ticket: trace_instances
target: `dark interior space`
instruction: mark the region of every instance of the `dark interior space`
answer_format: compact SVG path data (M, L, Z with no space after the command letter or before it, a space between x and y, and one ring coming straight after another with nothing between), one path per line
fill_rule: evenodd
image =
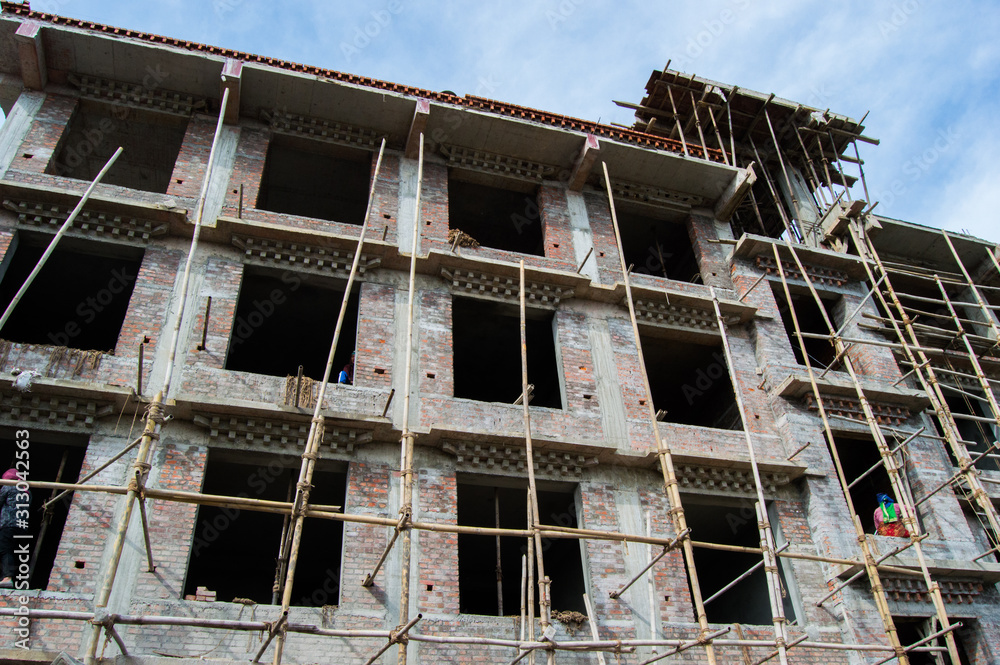
M71 118L65 135L58 146L56 156L48 168L48 173L89 181L94 179L120 145L123 149L123 153L104 177L101 183L157 193L167 192L188 124L186 117L81 99Z
M800 329L804 333L828 336L830 331L814 298L810 293L798 294L792 291L792 300ZM805 365L798 339L795 333L795 327L784 291L780 284L773 284L773 291L786 332L797 362L801 365ZM812 366L824 369L832 363L836 355L833 346L828 340L804 337L804 344ZM830 321L836 326L834 315L835 301L821 298Z
M63 346L85 350L111 351L115 349L143 257L143 250L64 238L24 295L0 333L4 339L24 343ZM19 233L13 256L0 280L0 306L5 309L36 265L51 237Z
M184 594L194 594L199 585L217 593L217 600L229 602L236 598L249 598L261 604L270 604L285 516L278 514L204 506L199 507ZM298 458L250 454L243 452L210 449L208 458L203 493L279 501L291 501L299 474ZM291 605L302 606L336 605L339 601L343 531L342 522L323 519L310 519L304 524ZM347 470L341 464L319 461L313 477L313 488L309 500L311 504L344 506Z
M701 282L701 277L693 248L685 223L661 220L632 213L623 212L618 215L619 228L626 265L632 265L635 273L647 274L685 282Z
M258 209L274 212L328 220L362 226L367 207L371 175L371 154L366 151L338 146L329 143L284 135L274 134L271 139L267 152L263 176L256 205Z
M282 273L246 268L242 279L225 369L282 377L296 374L301 364L305 375L318 380L323 376L343 296L343 285L325 278L286 271ZM334 359L331 381L336 381L338 372L348 363L356 342L359 298L359 288L355 287L349 299Z
M458 486L458 523L465 525L483 527L496 527L498 505L500 528L526 529L527 525L527 483L512 481L501 486L486 484L491 480L459 477ZM497 538L493 536L458 534L460 613L498 616L497 555ZM543 539L545 573L551 578L552 610L586 612L581 595L585 592L580 543L577 539ZM503 616L516 616L520 614L522 555L527 555L526 538L500 537L500 550L502 580ZM538 489L539 517L542 523L576 528L577 524L575 498L575 486L567 484L543 484L547 489ZM538 616L536 587L536 616Z
M449 210L449 227L464 232L486 247L533 255L544 256L544 232L534 191L524 192L468 182L450 176L448 184Z
M519 309L508 304L484 300L455 297L453 303L454 396L488 402L514 403L522 392L520 330ZM563 409L558 373L553 324L554 313L526 307L526 335L528 383L534 385L534 396L529 403L533 406Z
M910 617L892 616L893 622L897 630L898 638L902 646L907 647L940 630L940 624L935 620L928 617ZM910 665L939 665L950 662L947 652L908 651ZM961 631L953 631L958 649L961 665L970 665L967 652L962 641ZM926 646L946 646L946 639L942 636L926 643ZM969 620L963 619L963 624L968 624Z
M11 468L23 470L23 466L15 466L18 460L27 460L28 481L54 481L72 483L77 481L85 453L87 442L87 437L43 433L34 428L27 430L16 430L4 428L0 432L0 461L3 465L1 472ZM29 585L30 589L46 589L67 517L73 494L68 495L52 505L48 511L43 509L43 504L56 495L58 491L34 488L30 492L31 496L28 520L30 562Z
M866 533L875 534L874 511L878 506L877 493L884 493L896 500L900 500L893 491L888 474L883 466L880 466L851 488L851 497ZM852 483L881 459L877 446L871 439L863 438L836 437L835 441L838 454L848 483ZM890 440L890 448L895 446Z
M989 447L997 441L997 428L992 424L955 417L954 420L960 436L973 459L987 451ZM954 414L970 415L980 417L992 417L991 408L984 402L955 392L942 385L949 410ZM986 458L975 463L977 468L990 471L1000 471L1000 451L993 450ZM943 443L953 465L957 466L957 462L949 445ZM982 395L982 391L974 391L966 386L963 391L976 395ZM940 436L945 434L936 416L934 417Z
M664 421L715 428L741 430L742 426L722 346L717 344L709 345L678 341L664 338L641 335L640 339L655 410L666 410Z
M749 500L717 502L699 497L691 500L684 498L684 509L688 524L692 527L692 538L704 542L751 547L760 547L760 539L754 502ZM708 620L712 623L738 623L756 625L771 624L772 620L766 578L763 569L759 568L752 574L705 606ZM760 554L694 548L695 562L703 597L707 599L761 560ZM783 581L782 592L784 612L788 621L795 620L794 608ZM785 574L781 569L782 581Z

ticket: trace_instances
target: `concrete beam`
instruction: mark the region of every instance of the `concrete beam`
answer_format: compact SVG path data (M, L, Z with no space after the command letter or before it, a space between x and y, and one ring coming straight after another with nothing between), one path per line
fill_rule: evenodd
M416 99L416 105L406 144L405 153L405 157L411 159L417 159L419 151L419 137L421 133L425 132L429 119L430 105L429 99Z
M584 145L574 165L568 184L568 188L572 191L581 191L584 184L591 171L593 165L599 156L600 150L599 142L596 136L592 134L587 134Z
M741 169L734 177L718 200L714 209L715 217L722 221L728 221L757 179L752 163L745 169Z
M229 89L229 98L224 122L227 124L237 125L239 120L240 108L241 74L242 76L243 61L234 59L227 58L223 67L220 94L220 99L225 90Z
M15 35L21 67L22 80L26 88L32 90L42 90L47 82L47 73L44 48L42 41L42 25L35 21L24 21L17 29Z

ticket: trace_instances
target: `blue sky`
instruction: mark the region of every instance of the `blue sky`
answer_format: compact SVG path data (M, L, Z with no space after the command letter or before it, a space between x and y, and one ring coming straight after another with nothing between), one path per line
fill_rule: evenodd
M379 0L369 3L328 0L305 0L293 4L259 0L163 0L153 3L118 0L35 0L36 9L285 59L437 90L471 93L586 119L631 124L632 113L613 104L612 99L640 102L649 73L672 60L672 68L859 118L869 111L865 134L882 140L880 146L860 145L872 196L881 214L1000 240L997 217L1000 195L1000 3L983 1L879 0L835 2L740 0L659 3L624 0L455 1Z

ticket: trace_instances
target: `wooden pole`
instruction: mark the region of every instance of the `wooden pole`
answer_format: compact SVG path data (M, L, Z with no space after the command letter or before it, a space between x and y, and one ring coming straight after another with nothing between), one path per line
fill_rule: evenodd
M652 429L659 461L676 533L681 534L688 530L670 449L662 438L659 428L646 370L630 282L629 271L626 266L609 174L606 164L602 163L606 185L606 189L625 288L626 296L638 359L638 364L648 407L649 423ZM708 635L710 631L702 598L701 589L694 559L693 549L689 537L683 537L682 542L692 600L702 637ZM707 640L704 645L709 665L715 665L716 661L715 652L711 642Z

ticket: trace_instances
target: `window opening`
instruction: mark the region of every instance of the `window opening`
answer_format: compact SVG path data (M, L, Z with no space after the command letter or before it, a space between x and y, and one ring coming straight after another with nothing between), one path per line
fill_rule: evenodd
M492 528L496 526L498 507L500 528L527 529L527 484L513 479L489 480L460 477L457 488L459 524ZM497 572L497 540L495 536L458 534L460 613L499 616ZM546 574L552 579L551 592L552 610L586 612L581 596L585 591L580 541L574 539L543 539L543 557ZM526 538L518 537L500 537L501 580L503 603L503 617L520 615L521 557L527 554ZM546 490L538 489L539 516L542 523L576 528L577 520L574 485L542 482ZM536 592L536 617L538 612Z
M72 483L77 482L86 450L87 437L40 432L32 427L28 437L17 436L18 431L5 428L0 433L0 460L4 464L0 472L11 468L24 469L15 465L18 459L24 460L25 454L18 455L19 451L27 450L28 472L27 481L54 481ZM28 520L28 530L31 554L29 580L29 589L47 589L49 581L73 496L72 492L46 510L41 506L60 492L36 488L30 490L31 497Z
M186 132L189 118L169 114L81 99L68 124L68 128L57 149L56 156L46 172L51 174L89 181L94 179L120 145L123 149L123 153L104 177L101 183L157 193L166 193Z
M801 332L828 336L830 332L820 310L811 294L797 294L792 291L792 302ZM798 364L805 365L798 339L795 334L795 327L783 289L780 284L773 285L774 295L789 341ZM832 344L826 339L804 337L803 341L813 367L826 368L832 363L836 355ZM821 301L829 319L836 325L834 315L836 300L821 297Z
M535 190L523 191L468 182L450 175L448 184L449 228L464 232L486 247L532 255L544 256L544 233Z
M359 225L363 224L368 200L371 176L371 153L365 151L287 135L276 134L271 137L266 156L265 165L256 207L261 210Z
M287 271L280 273L247 267L244 271L238 299L225 369L282 377L296 375L300 364L306 377L319 378L323 376L344 292L344 286L326 278ZM332 381L336 381L338 372L350 361L356 340L360 287L356 285L350 297L334 359Z
M522 392L520 329L519 309L512 305L485 300L455 297L453 303L454 396L488 402L514 403ZM562 402L558 363L555 346L554 312L526 307L526 333L528 382L535 387L530 405L562 409Z
M657 411L666 411L663 421L724 429L742 430L742 425L725 356L721 344L700 344L640 334L640 340L654 406Z
M27 291L0 333L4 339L23 343L64 346L86 350L114 352L142 262L143 250L113 246L67 238L61 241ZM5 310L36 265L51 238L19 233L13 255L0 282L0 303Z
M668 221L632 213L624 212L618 215L619 228L626 265L633 265L633 272L687 282L701 282L701 276L692 244L685 223L677 221Z
M184 595L194 595L199 586L216 592L218 601L230 602L235 598L248 598L262 604L271 604L278 556L285 515L200 505L198 509ZM210 449L202 491L207 494L234 496L277 501L292 501L300 467L277 456L216 449ZM343 532L342 521L312 519L303 531L291 602L298 606L336 605L339 601ZM310 502L319 505L344 505L346 478L344 466L320 460L314 474Z
M684 497L684 508L688 523L693 525L692 537L705 542L752 547L759 547L760 539L754 502L750 500L719 502L703 497L692 498ZM756 625L771 624L772 618L765 572L760 567L755 572L718 597L706 606L708 621L712 623L738 623ZM734 580L742 573L761 561L761 554L694 548L694 558L703 595L707 599ZM779 559L779 568L784 611L787 621L795 621L796 613L784 580L786 573Z

